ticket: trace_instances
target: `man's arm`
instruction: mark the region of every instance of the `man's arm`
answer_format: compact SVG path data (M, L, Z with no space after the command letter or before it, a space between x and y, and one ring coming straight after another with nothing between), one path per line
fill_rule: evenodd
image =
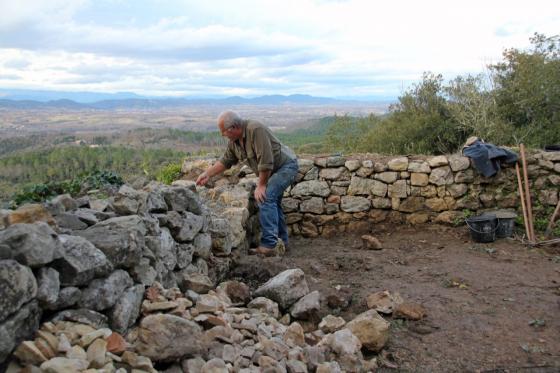
M215 164L210 167L205 171L197 178L196 183L198 185L205 185L212 176L219 174L226 170L226 166L220 161L217 161Z

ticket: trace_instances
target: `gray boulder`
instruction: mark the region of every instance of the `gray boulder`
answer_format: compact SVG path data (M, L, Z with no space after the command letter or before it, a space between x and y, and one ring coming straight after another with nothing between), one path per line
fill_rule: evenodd
M76 231L75 234L85 238L103 252L114 267L131 267L138 263L142 255L142 250L145 244L144 239L146 232L146 228L143 221L139 216L133 215L113 218L103 221L83 231Z
M278 303L281 308L287 309L298 300L309 293L308 283L306 282L304 273L301 269L298 268L294 269L290 269L282 272L269 280L255 291L254 295L258 297L266 297L273 300Z
M81 208L72 212L77 216L80 220L89 226L95 225L101 220L105 220L109 218L107 214L95 211L95 210L85 208Z
M97 279L92 281L87 288L83 290L81 299L79 303L80 307L100 311L107 309L113 306L121 296L125 289L133 285L133 281L127 272L123 270L117 270L105 279Z
M297 319L307 319L317 314L320 308L320 294L318 291L314 291L304 296L295 303L290 310L290 314Z
M330 189L328 183L325 181L320 181L312 180L310 181L304 181L297 184L294 187L291 191L291 195L297 197L308 196L312 196L327 197L330 193Z
M140 206L141 194L136 190L126 185L122 185L117 193L114 197L112 205L116 213L120 215L126 215L137 214Z
M23 306L13 315L2 323L0 323L0 364L5 361L14 348L21 342L27 339L31 339L38 329L42 313L41 309L37 301L31 301Z
M15 224L8 227L4 230L0 232L0 246L5 246L9 247L12 253L12 258L23 264L33 268L42 266L51 262L57 254L57 246L56 233L46 223L41 222L34 224Z
M144 285L135 285L125 290L112 309L109 314L111 328L119 333L124 334L135 322L139 315L144 293Z
M70 194L63 194L55 197L49 201L49 204L53 206L58 206L54 209L58 210L63 211L72 211L78 208L78 204L76 200L72 198Z
M193 240L198 233L202 230L204 223L204 217L194 214L190 212L184 212L183 214L182 223L179 229L173 231L173 236L177 242L188 242Z
M54 303L58 298L59 293L60 289L60 285L59 272L52 268L48 267L40 268L37 274L37 278L38 288L36 297L42 304Z
M193 259L193 253L194 255L196 249L194 248L196 247L191 244L178 244L177 247L177 267L180 269L186 268L188 265L192 263Z
M44 304L44 308L50 310L60 310L68 308L73 306L78 303L81 298L81 290L76 287L66 287L59 290L57 299L53 302Z
M194 248L194 252L197 256L202 258L207 259L211 256L212 244L212 236L208 233L200 233L195 236L193 242Z
M111 272L112 268L104 253L83 237L66 235L60 235L59 238L62 248L61 253L62 257L54 261L52 266L58 270L61 275L61 283L66 286L71 285L85 285L94 278L105 276Z
M148 286L153 284L157 277L157 271L150 264L150 260L146 258L142 258L139 263L132 268L129 272L132 276L136 282ZM163 266L162 271L165 270Z
M136 352L144 356L148 357L153 361L160 362L173 361L203 353L206 349L205 340L202 328L194 322L180 317L167 314L148 315L141 321L138 332L138 338L135 347Z
M154 213L165 213L168 208L165 199L160 191L152 191L148 193L146 198L145 209L147 212Z
M4 320L26 303L35 297L37 293L37 285L36 280L30 268L20 264L13 260L0 260L0 322Z
M202 214L202 204L199 196L193 191L187 188L186 187L173 187L167 188L163 190L163 196L167 205L169 210L171 210L179 212L188 211L198 215Z
M62 213L55 215L54 218L59 228L73 230L82 230L87 228L88 226L86 223L79 219L79 217L72 213L62 212Z
M168 270L173 270L177 263L177 255L176 244L168 228L161 228L161 234L158 236L146 236L145 239L146 245L151 251L155 255L156 260L161 261Z

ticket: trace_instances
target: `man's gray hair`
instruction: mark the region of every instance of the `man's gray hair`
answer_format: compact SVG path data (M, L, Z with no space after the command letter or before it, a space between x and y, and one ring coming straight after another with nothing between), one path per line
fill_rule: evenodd
M241 125L242 121L241 117L236 113L232 111L224 111L219 115L218 119L218 123L223 123L224 130L232 127Z

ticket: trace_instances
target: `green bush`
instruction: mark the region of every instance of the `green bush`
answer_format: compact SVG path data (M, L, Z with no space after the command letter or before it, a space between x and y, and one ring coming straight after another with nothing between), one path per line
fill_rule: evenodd
M124 183L123 179L117 174L111 171L102 171L96 170L88 174L84 174L70 180L32 184L24 186L21 191L16 193L12 199L12 207L14 208L26 203L43 202L55 196L62 194L69 194L74 196L92 189L99 189L105 186L111 185L120 186Z
M179 178L181 175L181 171L182 165L179 163L171 163L162 168L156 175L156 180L163 183L168 185Z

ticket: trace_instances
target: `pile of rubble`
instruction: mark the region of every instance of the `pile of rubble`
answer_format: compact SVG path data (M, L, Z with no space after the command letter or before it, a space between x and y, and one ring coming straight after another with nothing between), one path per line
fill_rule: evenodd
M225 281L215 288L195 284L184 293L178 288L166 289L158 283L147 288L141 308L142 320L123 337L107 328L107 324L95 317L94 313L70 316L74 321L56 321L44 323L33 341L25 341L18 346L14 354L16 360L9 365L8 372L18 372L24 368L29 372L153 372L157 370L168 372L343 372L369 372L377 369L377 357L366 359L361 350L379 352L388 340L390 324L376 312L392 313L404 304L398 295L385 292L370 295L367 300L369 310L347 322L341 317L327 315L317 324L320 307L320 294L316 291L310 292L303 272L299 269L289 269L276 275L252 293L248 286L238 281ZM425 315L421 314L401 314L407 318L420 318Z

